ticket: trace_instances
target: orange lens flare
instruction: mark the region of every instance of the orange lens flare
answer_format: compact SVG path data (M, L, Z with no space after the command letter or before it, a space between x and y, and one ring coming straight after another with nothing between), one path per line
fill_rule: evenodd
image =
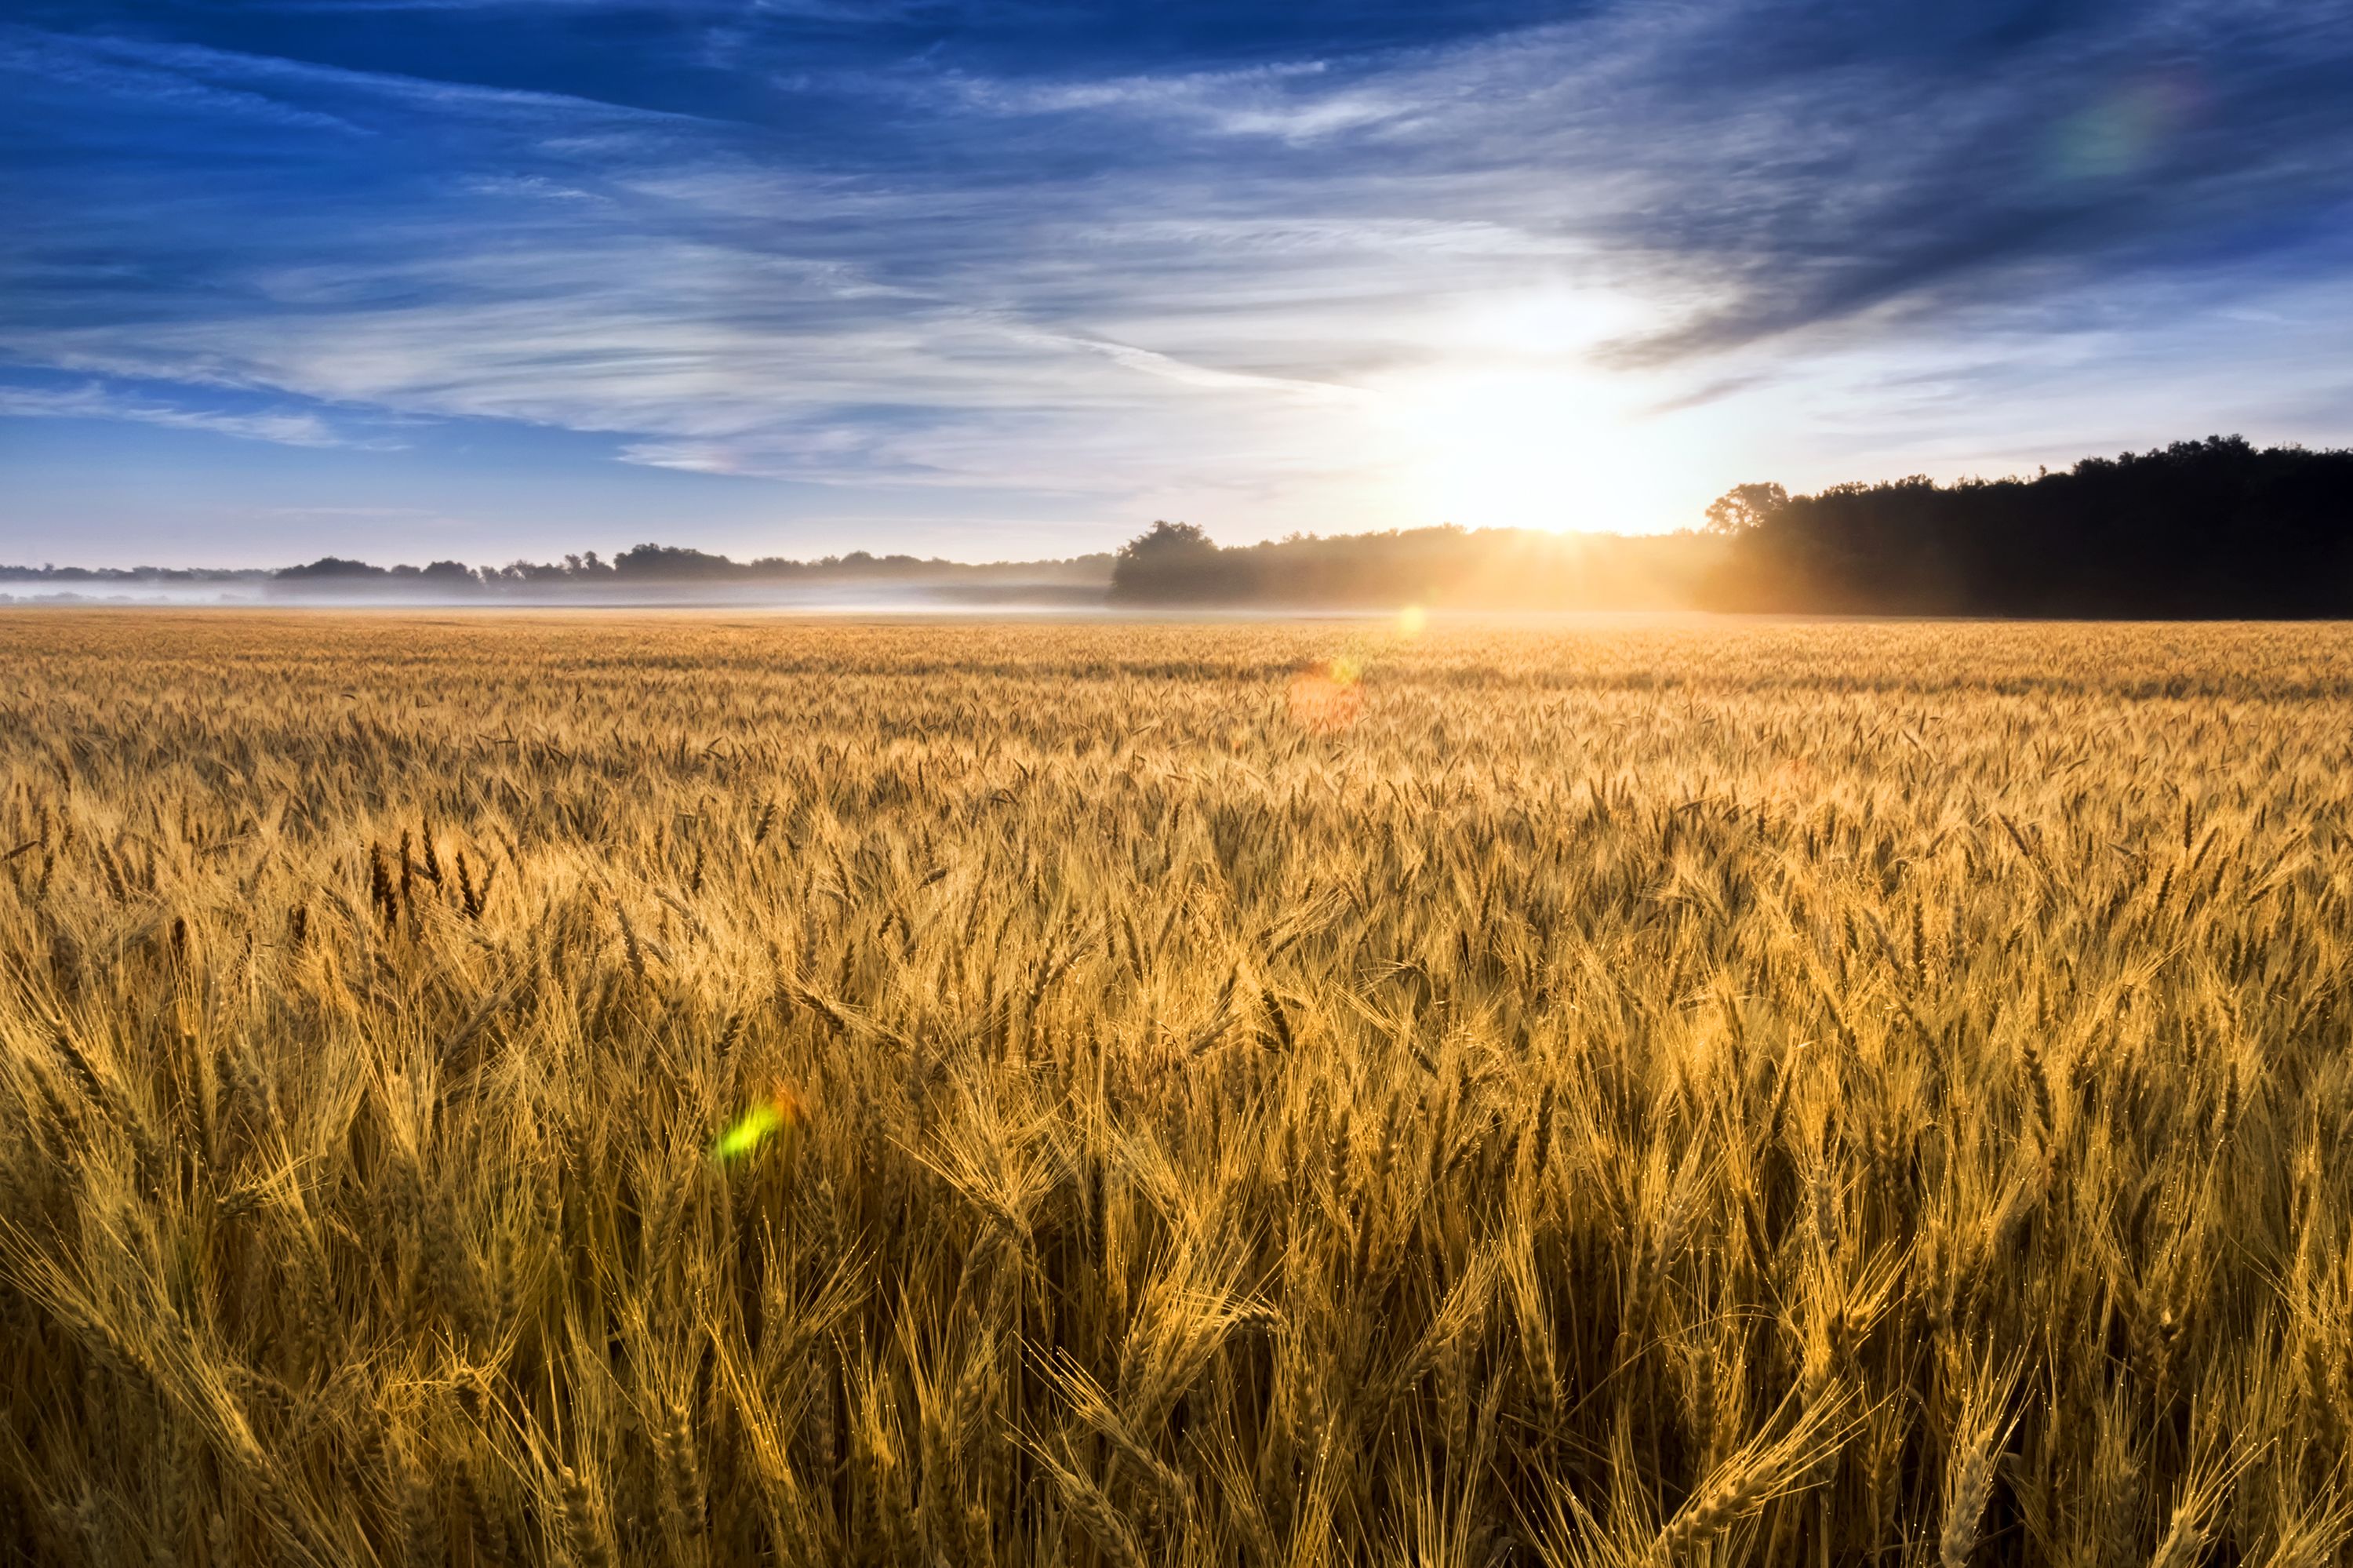
M1360 669L1354 661L1345 657L1333 660L1293 677L1287 694L1287 708L1293 722L1315 733L1332 733L1349 727L1361 714L1364 700Z
M1398 610L1386 638L1375 631L1356 638L1353 651L1339 653L1293 675L1287 689L1286 706L1292 722L1312 732L1328 734L1349 728L1361 715L1365 703L1364 678L1370 662L1418 640L1427 629L1428 612L1420 603L1409 603Z

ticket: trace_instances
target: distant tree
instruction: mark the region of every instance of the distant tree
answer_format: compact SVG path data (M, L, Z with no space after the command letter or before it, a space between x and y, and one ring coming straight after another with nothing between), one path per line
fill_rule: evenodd
M649 543L639 545L617 555L612 566L619 576L645 579L712 578L729 577L740 570L733 560L689 547L667 546Z
M282 568L275 575L283 581L322 578L383 577L385 570L364 562L330 556L308 564ZM44 571L52 569L45 567Z
M462 563L452 560L442 560L430 563L422 570L421 578L438 588L473 587L477 580L472 569Z
M1710 503L1705 510L1705 532L1727 535L1740 535L1758 526L1788 503L1788 493L1778 482L1739 483Z
M1222 598L1233 594L1236 586L1227 576L1236 558L1233 552L1221 552L1200 527L1186 523L1162 520L1122 547L1113 564L1112 592L1113 599L1168 601Z
M1187 523L1155 521L1150 530L1128 542L1118 553L1121 560L1146 560L1157 557L1176 557L1210 552L1217 548L1201 527Z

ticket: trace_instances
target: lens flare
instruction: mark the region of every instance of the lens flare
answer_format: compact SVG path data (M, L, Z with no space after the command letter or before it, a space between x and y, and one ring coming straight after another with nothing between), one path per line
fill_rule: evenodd
M1288 690L1287 705L1291 718L1303 727L1320 734L1335 733L1351 726L1363 710L1363 694L1360 667L1354 660L1342 655L1294 676Z
M754 1152L774 1135L797 1133L807 1119L807 1105L799 1093L789 1086L779 1085L767 1098L754 1105L719 1137L712 1148L712 1159L722 1163L743 1160Z
M1427 628L1429 612L1419 602L1407 604L1389 625L1388 636L1374 631L1353 638L1351 647L1293 675L1287 689L1286 706L1293 722L1313 732L1328 734L1349 728L1361 715L1365 702L1364 677L1372 663L1418 640Z
M2100 183L2126 177L2148 167L2161 156L2169 140L2194 116L2199 96L2195 80L2178 72L2149 75L2118 84L2062 122L2053 135L2048 164L2052 176L2065 184Z

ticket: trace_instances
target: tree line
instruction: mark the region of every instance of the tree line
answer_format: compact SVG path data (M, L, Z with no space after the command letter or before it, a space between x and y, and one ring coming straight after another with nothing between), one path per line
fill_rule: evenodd
M1790 496L1779 483L1742 483L1709 505L1701 528L1651 537L1436 528L1219 546L1191 524L1161 522L1122 549L1113 567L1113 599L1134 604L1231 604L1307 607L1441 604L1468 608L1701 609L1755 611L2048 617L2284 618L2353 615L2353 450L2258 449L2235 435L2188 441L2023 477L1939 483L1921 475Z
M1409 603L1492 609L1651 609L1692 608L1730 554L1726 538L1693 532L1659 535L1624 535L1448 526L1328 536L1303 535L1245 546L1219 547L1197 525L1163 521L1123 547L1113 567L1112 599L1132 605L1231 605L1267 608L1391 608Z
M1742 486L1710 521L1732 545L1730 558L1711 583L1708 602L1724 609L2042 617L2295 618L2353 615L2353 450L2256 447L2237 436L2178 442L2145 452L2085 459L2068 471L1942 485L1918 476L1883 483L1836 485L1815 494L1788 498L1772 486Z
M769 556L743 561L702 550L648 543L605 558L596 550L565 556L559 562L537 563L520 559L504 566L472 567L456 560L385 567L333 556L278 570L269 578L272 585L288 591L468 593L521 589L586 592L684 585L747 587L814 582L1018 581L1099 586L1107 579L1109 556L1098 555L1048 561L970 564L902 555L876 556L863 550L810 560Z
M1409 604L1509 609L1669 609L2050 617L2248 618L2353 616L2353 449L2256 448L2242 438L2217 436L2023 476L1940 483L1921 475L1792 496L1778 482L1738 484L1707 507L1699 527L1661 535L1626 535L1444 526L1219 546L1193 524L1160 521L1112 556L978 565L860 551L807 561L770 556L744 561L685 547L644 543L607 559L592 550L551 562L473 567L455 560L386 567L332 556L274 572L0 567L0 581L46 588L255 585L289 597L600 598L650 592L892 583L958 588L973 597L1048 588L1059 599L1151 607L1388 609Z

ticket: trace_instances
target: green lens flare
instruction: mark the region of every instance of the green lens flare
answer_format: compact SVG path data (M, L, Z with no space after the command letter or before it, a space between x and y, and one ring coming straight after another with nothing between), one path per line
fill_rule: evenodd
M750 1153L773 1133L785 1125L785 1118L773 1104L761 1104L754 1107L720 1136L713 1148L713 1158L723 1161L739 1159Z

